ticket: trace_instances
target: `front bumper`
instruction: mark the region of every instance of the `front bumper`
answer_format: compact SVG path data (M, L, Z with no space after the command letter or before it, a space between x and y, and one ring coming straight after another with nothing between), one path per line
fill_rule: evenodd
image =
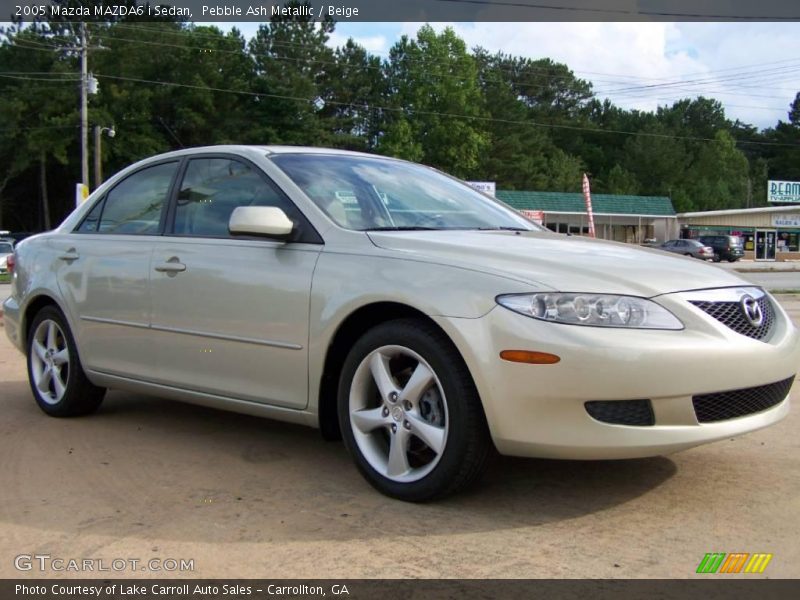
M666 454L765 427L782 419L789 412L789 398L766 410L742 417L711 423L697 423L692 396L771 384L794 376L800 361L800 345L797 331L775 300L776 323L768 343L739 335L674 294L657 298L687 326L683 331L609 329L566 325L543 322L497 307L480 319L435 318L461 350L479 389L493 440L500 453L521 456L579 459L633 458ZM650 399L656 423L651 426L616 425L597 421L588 414L584 402L595 400ZM509 349L538 351L559 355L561 362L551 365L531 365L507 362L499 358L500 351Z

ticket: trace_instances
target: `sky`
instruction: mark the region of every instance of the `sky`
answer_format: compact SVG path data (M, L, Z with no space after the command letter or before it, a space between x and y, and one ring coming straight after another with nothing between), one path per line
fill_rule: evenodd
M480 23L433 23L433 27L439 31L450 25L470 48L481 46L492 52L498 51L534 59L549 58L566 64L578 77L590 81L599 98L608 98L621 108L651 110L682 98L701 95L721 100L729 117L762 128L774 126L779 119L786 121L790 103L800 89L800 23L533 23ZM414 37L421 23L338 23L330 42L334 47L352 37L371 52L386 57L390 47L404 34ZM257 30L258 23L238 23L237 27L249 38Z

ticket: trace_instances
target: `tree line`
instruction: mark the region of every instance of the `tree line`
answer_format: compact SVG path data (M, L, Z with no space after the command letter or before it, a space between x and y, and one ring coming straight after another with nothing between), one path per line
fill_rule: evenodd
M275 17L248 40L237 30L170 20L115 20L89 24L89 69L99 81L98 93L89 97L90 126L116 127L117 137L102 141L103 172L110 174L141 158L176 148L225 143L316 145L374 152L426 163L465 179L496 181L498 189L580 191L582 172L589 172L594 192L670 196L678 212L765 205L768 178L800 180L800 92L777 125L763 130L727 117L720 101L708 97L686 98L653 111L627 110L595 96L592 83L576 76L566 64L468 48L451 28L438 33L428 25L396 42L385 58L372 54L351 39L336 49L328 44L336 22ZM6 168L0 171L0 229L35 230L54 226L70 211L80 173L78 24L53 19L6 27L0 40L0 155Z

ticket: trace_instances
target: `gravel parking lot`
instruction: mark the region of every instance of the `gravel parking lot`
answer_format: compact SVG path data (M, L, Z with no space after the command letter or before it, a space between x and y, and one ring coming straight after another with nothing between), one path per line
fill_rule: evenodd
M800 410L773 428L667 457L628 461L580 462L496 458L479 488L454 498L430 505L411 505L381 497L358 475L340 444L323 442L315 430L119 392L110 392L101 410L93 417L64 420L46 418L33 403L26 379L24 361L0 330L0 398L4 414L0 428L0 576L91 577L94 573L16 571L15 556L38 553L66 559L194 559L193 572L124 571L106 576L281 577L513 577L691 577L706 552L770 552L774 557L763 575L737 577L793 578L800 576L800 542L796 533L800 515ZM800 323L800 299L788 296L780 299Z

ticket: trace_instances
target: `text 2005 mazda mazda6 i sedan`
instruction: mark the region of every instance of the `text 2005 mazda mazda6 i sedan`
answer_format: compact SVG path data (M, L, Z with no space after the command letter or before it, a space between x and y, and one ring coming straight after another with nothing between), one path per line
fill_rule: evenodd
M779 305L765 291L715 267L656 251L550 233L461 182L426 167L372 155L311 148L222 146L177 151L141 161L110 179L54 231L25 240L14 250L12 296L4 303L6 332L27 356L32 395L47 415L72 416L96 410L108 386L320 427L326 437L342 436L360 472L381 492L406 500L425 500L453 492L477 477L493 444L504 455L581 459L641 457L672 452L770 425L788 414L787 399L800 356L797 332Z

